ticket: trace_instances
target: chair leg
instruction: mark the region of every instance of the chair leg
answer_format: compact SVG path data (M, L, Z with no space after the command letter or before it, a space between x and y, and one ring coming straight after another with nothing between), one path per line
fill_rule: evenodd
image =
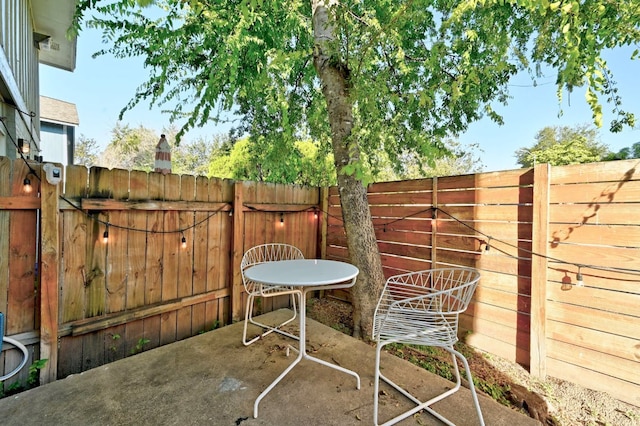
M460 353L452 349L453 353L462 361L468 379L469 385L470 390L472 397L476 410L480 424L483 426L485 425L478 398L473 381L473 380L468 362L464 356Z
M254 296L250 294L247 298L247 305L245 311L245 317L243 335L243 345L247 346L253 343L258 340L261 336L259 335L250 340L247 340L247 332L248 324L251 320L253 308Z
M245 311L245 321L243 335L243 344L247 346L264 337L273 332L275 332L295 340L299 340L298 336L292 334L282 330L280 328L288 324L297 318L297 310L295 297L297 293L292 293L291 297L293 308L293 316L278 325L269 325L254 320L253 315L254 295L249 295L247 299L247 307ZM262 333L250 340L247 340L247 328L249 323L259 327L266 331Z
M466 374L469 379L469 385L480 426L485 426L483 417L467 360L463 355L451 348L443 348L451 353L456 379L455 387L425 402L423 402L416 398L407 391L383 375L380 371L380 363L381 351L384 346L390 342L378 343L376 349L375 375L374 382L374 424L378 426L379 384L380 380L384 380L388 384L417 405L416 407L403 413L384 423L383 426L392 425L397 423L407 418L420 411L425 410L444 423L450 426L456 425L430 407L430 406L458 391L461 387L461 381L459 369L457 365L456 357L460 358L464 366Z
M374 425L377 426L378 424L378 406L379 392L380 370L380 360L381 350L384 345L378 341L376 348L375 368L374 387L374 417L373 415Z

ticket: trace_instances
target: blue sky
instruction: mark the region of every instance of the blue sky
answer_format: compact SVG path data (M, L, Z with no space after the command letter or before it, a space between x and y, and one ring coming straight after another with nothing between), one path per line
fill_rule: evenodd
M80 123L77 134L95 139L102 148L109 142L111 130L117 122L119 112L128 103L138 86L146 80L148 73L143 67L141 59L116 59L109 56L102 56L94 59L90 56L103 46L99 34L93 30L83 30L78 40L76 70L72 73L44 65L40 66L40 94L77 104ZM478 143L482 149L481 158L485 171L507 170L517 168L514 153L519 148L533 146L535 134L545 126L566 125L570 126L592 122L591 112L585 102L583 90L579 88L569 97L566 93L562 102L563 116L558 118L559 107L557 99L553 73L547 78L540 79L538 87L533 87L528 76L517 77L510 86L511 99L508 106L496 105L497 111L503 115L505 124L501 126L485 119L471 125L467 132L458 138L463 144ZM629 47L611 52L605 58L613 71L623 100L623 110L634 112L640 122L640 86L637 82L640 71L640 60L629 60L632 51ZM124 115L122 123L135 127L140 125L161 132L162 128L169 126L168 116L160 112L160 108L149 109L148 104L143 103ZM609 108L605 105L603 126L600 131L601 139L614 152L640 141L640 126L614 135L608 131L610 119ZM203 137L211 140L214 135L227 132L228 128L211 126L190 131L183 140L188 141Z

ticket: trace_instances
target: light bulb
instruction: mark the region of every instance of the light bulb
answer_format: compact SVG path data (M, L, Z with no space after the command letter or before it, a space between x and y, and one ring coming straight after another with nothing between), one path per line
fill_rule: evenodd
M181 245L182 249L186 249L187 245L186 238L183 234L181 241Z
M578 287L582 287L584 286L584 282L583 277L580 271L580 267L576 276L576 284Z
M28 154L30 151L30 143L27 141L23 139L18 139L18 146L20 153L24 154Z
M24 191L27 193L31 193L32 189L31 183L30 180L31 179L25 178L23 182L24 186Z
M284 225L284 218L283 213L281 213L280 222L280 226L283 227Z
M104 231L103 236L103 243L106 244L108 243L109 235L108 229Z

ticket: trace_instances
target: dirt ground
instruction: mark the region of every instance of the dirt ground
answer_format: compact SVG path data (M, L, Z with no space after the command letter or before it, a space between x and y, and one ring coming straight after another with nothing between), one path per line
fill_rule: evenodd
M479 351L462 344L458 349L468 360L477 388L500 402L516 410L520 410L539 420L546 425L573 426L583 425L594 426L634 426L640 424L640 408L617 400L606 393L588 389L572 383L550 377L543 381L533 377L521 366L494 355ZM308 301L307 310L310 318L350 335L352 328L351 305L341 301L329 298L314 299ZM426 351L409 348L403 348L395 354L445 377L450 374L446 365L450 358L442 357L438 352Z

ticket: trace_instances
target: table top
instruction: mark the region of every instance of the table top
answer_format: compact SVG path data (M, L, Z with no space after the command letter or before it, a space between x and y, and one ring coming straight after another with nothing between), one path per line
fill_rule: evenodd
M257 282L270 285L285 285L309 287L332 285L345 282L344 288L352 286L359 272L358 268L348 263L338 261L319 259L297 259L293 260L288 260L267 262L255 265L248 268L244 272L246 277Z

